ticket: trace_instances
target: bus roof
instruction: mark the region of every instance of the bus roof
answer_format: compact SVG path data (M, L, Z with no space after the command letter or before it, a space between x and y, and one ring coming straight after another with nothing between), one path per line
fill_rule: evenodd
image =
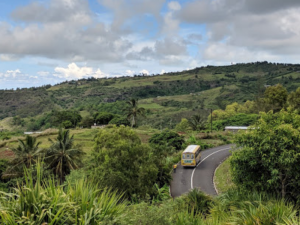
M200 149L200 146L198 145L189 145L184 151L183 153L192 153L196 152L199 147Z

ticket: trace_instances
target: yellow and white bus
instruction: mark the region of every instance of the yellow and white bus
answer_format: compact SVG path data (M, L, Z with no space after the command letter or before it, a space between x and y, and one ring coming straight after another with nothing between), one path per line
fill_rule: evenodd
M201 147L198 145L190 145L183 151L181 161L181 165L185 167L195 167L200 160L201 158Z

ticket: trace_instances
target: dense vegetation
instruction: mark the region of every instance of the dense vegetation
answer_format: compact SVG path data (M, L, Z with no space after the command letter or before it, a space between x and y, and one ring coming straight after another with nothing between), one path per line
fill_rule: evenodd
M259 62L218 67L210 66L198 68L192 70L173 73L167 73L163 75L126 77L103 79L92 78L66 82L54 86L48 85L41 87L26 88L14 90L0 90L0 100L5 103L0 105L0 118L14 117L12 124L20 129L32 131L33 130L46 129L58 123L64 123L65 129L78 125L78 118L71 114L80 112L84 122L80 126L88 127L94 121L90 120L96 112L107 112L126 117L124 109L127 100L131 98L140 99L140 107L144 107L147 118L139 125L148 124L156 128L173 128L183 117L187 118L200 113L208 117L210 108L215 109L225 109L226 105L235 102L242 103L248 100L255 100L263 96L266 85L273 85L280 83L290 92L296 90L300 81L300 65ZM53 110L52 114L64 110L68 110L70 116L53 121L48 113ZM261 104L258 110L262 110L263 104Z
M289 224L300 224L299 213L299 182L300 110L299 65L258 62L221 67L208 66L186 71L153 76L140 76L105 79L92 78L35 88L0 91L0 98L5 103L0 106L0 117L5 118L2 122L14 130L1 132L0 150L13 152L13 156L9 161L0 159L0 224L127 224ZM234 152L229 162L233 185L231 189L214 198L195 189L187 194L175 199L170 199L169 190L173 165L180 160L182 150L189 144L199 144L202 149L231 142L232 138L240 148ZM38 136L12 137L20 135L22 130L37 130L60 127L59 131L41 140ZM226 125L252 125L252 129L236 134L220 132ZM81 131L80 127L88 128L95 124L107 126L99 130L88 129L75 141L75 136L70 132ZM218 144L209 141L218 138ZM210 133L211 128L215 131Z

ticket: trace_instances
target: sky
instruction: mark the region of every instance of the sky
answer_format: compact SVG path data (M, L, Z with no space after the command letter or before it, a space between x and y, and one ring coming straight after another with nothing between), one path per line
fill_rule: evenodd
M48 84L55 84L68 80L75 80L90 77L102 78L107 77L130 76L137 74L160 74L185 70L208 65L229 65L233 63L243 63L261 61L288 63L299 63L300 55L300 0L182 0L178 1L162 0L0 0L0 89L35 87Z

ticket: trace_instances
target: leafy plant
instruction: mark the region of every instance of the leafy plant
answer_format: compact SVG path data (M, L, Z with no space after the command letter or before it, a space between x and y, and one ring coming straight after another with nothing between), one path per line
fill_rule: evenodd
M48 139L52 144L50 148L45 150L45 161L47 162L48 166L59 178L61 184L65 180L65 176L69 174L71 170L77 169L82 166L82 156L85 154L79 146L74 146L74 138L73 134L70 138L70 131L66 130L60 129L57 137L55 141Z
M289 196L297 199L300 195L299 190L300 188L298 180L300 177L300 170L298 166L300 162L300 158L298 156L300 152L300 116L293 112L289 111L282 111L278 113L269 112L261 114L261 118L252 129L247 132L241 133L236 137L235 141L241 150L233 152L230 162L232 171L233 181L239 186L247 190L251 190L266 191L272 193L276 193L283 197Z
M182 144L185 142L183 137L181 136L177 133L173 131L167 130L165 130L160 133L158 133L154 134L149 140L149 143L153 145L167 146L171 146L175 148L176 150L180 150L182 148Z
M41 150L38 146L42 143L36 141L38 140L34 137L27 135L24 141L20 139L18 139L19 144L17 148L11 148L15 155L15 158L9 163L9 167L7 169L3 174L2 177L8 178L21 176L23 171L23 167L29 168L30 166L35 164L38 157L40 156Z

